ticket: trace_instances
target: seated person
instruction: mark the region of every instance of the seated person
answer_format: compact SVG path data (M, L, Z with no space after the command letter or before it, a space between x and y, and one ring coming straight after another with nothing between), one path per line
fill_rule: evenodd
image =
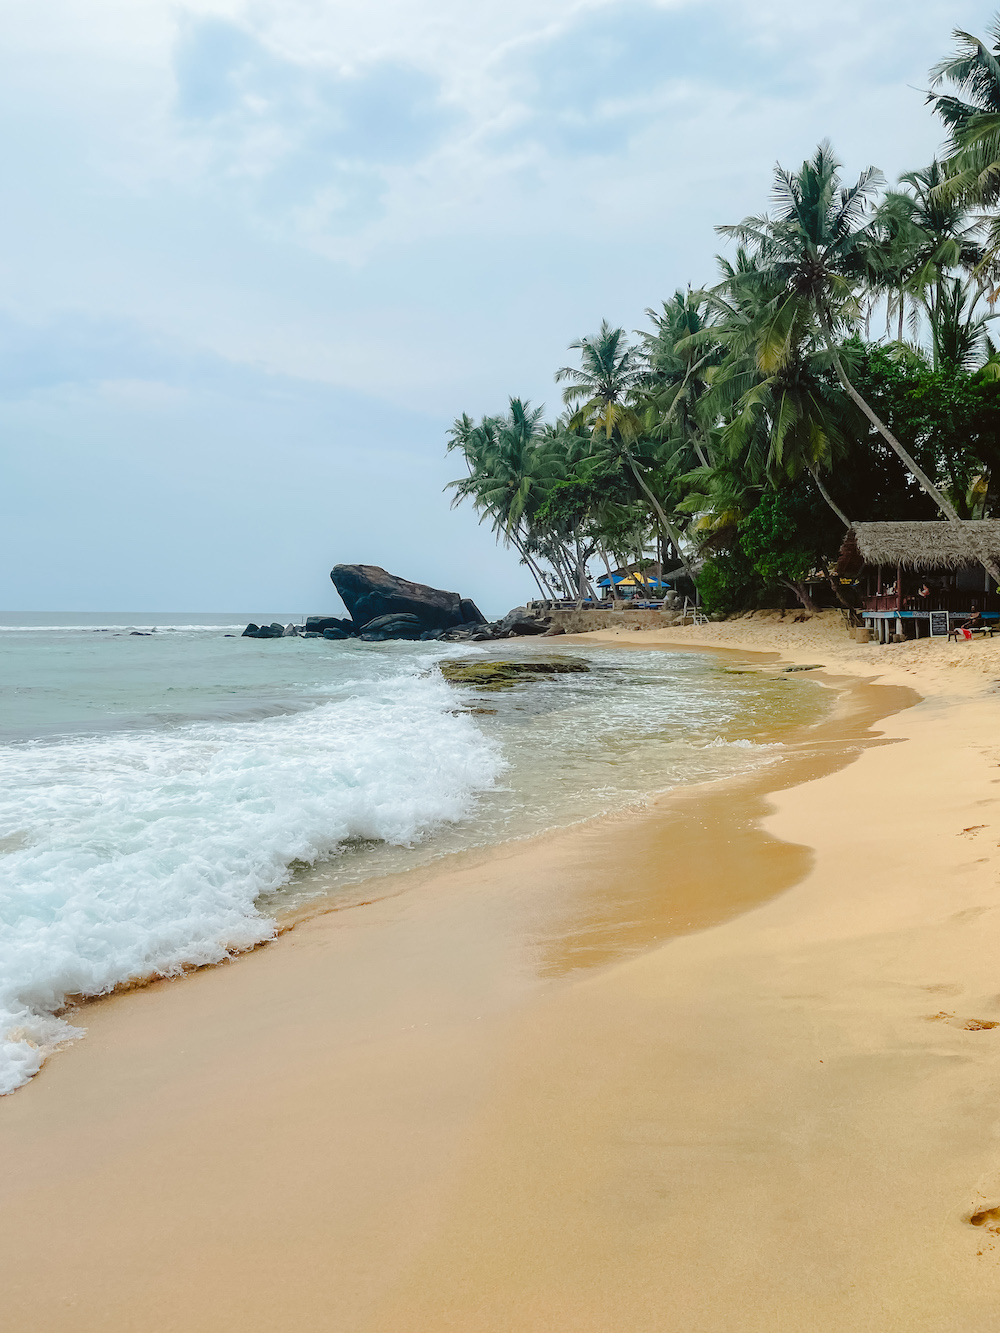
M974 630L983 630L987 628L986 622L983 621L981 613L977 611L970 619L958 626L966 640L972 640Z
M918 591L918 596L925 601L929 600L931 596L931 589L925 581Z

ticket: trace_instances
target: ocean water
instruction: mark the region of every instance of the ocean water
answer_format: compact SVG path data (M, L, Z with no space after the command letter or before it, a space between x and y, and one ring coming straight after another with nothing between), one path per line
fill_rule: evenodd
M568 646L549 641L456 645L240 639L248 615L0 615L0 1094L29 1080L55 1046L80 1034L61 1014L68 1000L216 961L271 937L281 916L311 901L349 894L358 883L454 851L522 837L633 804L667 788L744 771L779 757L782 730L820 720L826 693L802 678L733 672L712 655ZM450 686L436 668L441 658L538 657L582 659L590 670L486 695Z

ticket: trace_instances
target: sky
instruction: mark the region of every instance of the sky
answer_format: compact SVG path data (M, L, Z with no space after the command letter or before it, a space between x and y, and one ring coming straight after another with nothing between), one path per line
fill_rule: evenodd
M0 116L4 146L0 236L0 610L339 611L328 573L333 563L368 563L473 597L492 615L533 594L529 575L467 508L452 510L444 486L462 470L444 441L455 416L501 411L512 393L560 410L553 372L573 359L566 346L607 319L632 331L676 288L711 281L721 243L712 228L766 208L774 162L794 167L828 136L851 175L874 163L891 179L932 159L943 135L924 103L928 68L950 51L953 27L984 33L993 6L952 0L841 0L835 7L783 0L45 0L0 0Z

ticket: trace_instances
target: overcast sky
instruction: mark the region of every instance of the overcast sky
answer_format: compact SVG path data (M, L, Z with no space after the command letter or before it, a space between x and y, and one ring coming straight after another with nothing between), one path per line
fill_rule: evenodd
M0 609L336 611L328 570L334 562L367 562L475 597L487 612L501 612L533 591L518 561L441 492L460 464L444 455L445 430L456 415L501 410L512 393L559 408L552 372L567 360L566 344L608 318L632 330L675 287L710 280L719 243L712 227L765 207L774 160L794 166L828 135L851 173L873 162L891 178L932 158L942 133L922 102L929 66L950 50L953 26L983 32L993 6L953 0L841 0L834 6L791 0L214 0L0 0L0 105L4 144L0 217L0 445L3 455Z

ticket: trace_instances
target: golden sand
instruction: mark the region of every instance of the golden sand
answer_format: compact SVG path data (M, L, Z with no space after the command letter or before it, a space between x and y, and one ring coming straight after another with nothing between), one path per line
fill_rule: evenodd
M651 809L384 880L379 902L308 920L270 945L229 964L84 1007L87 1039L56 1055L28 1087L0 1102L0 1306L9 1327L34 1333L327 1330L337 1333L854 1333L994 1333L1000 1325L1000 941L1000 643L858 646L847 640L835 615L799 625L769 617L611 640L771 652L762 662L821 662L842 706L818 732L792 737L781 768L669 797Z

